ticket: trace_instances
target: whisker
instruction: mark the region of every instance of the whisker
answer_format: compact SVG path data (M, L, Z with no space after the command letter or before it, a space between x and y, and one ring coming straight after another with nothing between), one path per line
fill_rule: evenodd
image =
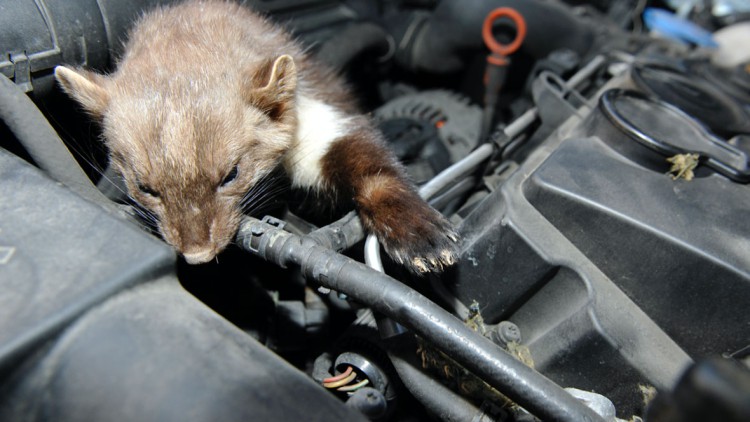
M289 188L286 186L280 186L268 185L262 189L240 202L243 207L253 202L258 201L267 196L271 195L275 195L284 191Z
M138 215L143 221L145 223L152 227L156 228L158 226L158 222L157 221L151 214L142 212L143 211L136 211Z
M277 198L266 198L261 202L255 203L249 208L243 211L245 214L252 215L257 213L263 210L270 208L270 205L272 205L280 203Z
M259 209L259 208L264 207L273 201L278 199L279 194L289 189L285 186L281 186L263 192L255 197L254 200L243 204L242 205L243 212L247 214L251 214Z
M247 192L240 201L240 207L245 208L250 202L255 202L264 196L267 195L269 191L278 192L278 186L286 187L284 183L280 183L281 179L278 175L273 172L264 177Z
M86 143L79 142L77 137L73 135L70 131L55 118L55 115L47 110L46 114L51 121L55 123L55 128L62 136L68 149L79 159L100 177L99 184L103 180L108 182L111 185L121 194L123 198L129 196L127 190L122 188L120 184L107 175L108 162L103 167L101 164L101 159L109 159L110 152L106 145L106 140L102 132L95 129L95 125L89 125L88 138L93 141Z
M46 115L50 121L55 123L55 128L62 136L66 140L65 144L68 148L73 153L101 177L106 178L104 170L97 161L95 152L99 152L102 156L109 157L109 152L105 145L105 141L102 134L98 132L98 137L93 136L94 127L90 125L89 138L98 138L97 140L86 144L87 148L74 136L55 118L55 115L47 110ZM117 185L107 178L112 184ZM85 148L89 151L84 151Z
M138 202L133 200L131 196L127 198L131 200L131 208L137 217L139 222L144 226L152 230L153 231L158 232L159 221L156 215L149 210L141 206Z

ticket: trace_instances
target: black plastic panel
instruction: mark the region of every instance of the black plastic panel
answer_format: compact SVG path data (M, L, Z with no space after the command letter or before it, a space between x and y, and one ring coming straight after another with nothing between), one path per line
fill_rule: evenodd
M344 406L339 400L244 333L221 318L183 290L174 278L166 278L124 292L105 302L71 326L41 362L24 376L21 382L0 398L0 420L53 420L61 422L90 421L157 421L161 422L258 421L295 421L366 420L361 414Z
M670 166L663 155L636 142L611 124L610 120L596 110L587 119L571 121L567 130L556 132L520 166L502 187L488 196L463 222L461 229L465 239L464 251L449 287L467 304L476 299L486 320L493 323L505 319L516 323L538 369L564 387L574 387L603 394L615 403L620 417L626 418L643 410L640 385L669 389L694 359L736 352L749 344L750 326L746 310L750 308L750 219L745 218L750 206L750 186L735 182L705 166L699 166L692 181L674 180L667 173Z
M186 292L173 275L174 250L128 222L83 199L28 164L0 149L0 348L0 421L197 421L300 420L313 421L364 420L362 415L351 409L314 382Z
M174 252L160 241L147 235L135 225L109 214L102 208L79 197L18 158L0 149L0 289L3 293L0 297L0 368L10 366L33 345L43 342L79 314L117 292L166 272L173 266Z
M750 209L750 188L715 174L690 181L672 180L668 175L642 168L620 157L596 138L567 139L542 165L525 187L530 202L625 292L674 339L694 357L733 352L747 345L750 335L747 311L750 307L750 219L743 217ZM581 158L586 156L586 165L581 165Z

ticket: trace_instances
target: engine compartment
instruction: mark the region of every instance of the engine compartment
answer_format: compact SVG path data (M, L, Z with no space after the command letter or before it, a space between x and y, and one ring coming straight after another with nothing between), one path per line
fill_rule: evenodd
M460 263L440 276L416 277L383 258L384 275L362 265L378 266L377 244L366 246L361 226L353 216L316 215L295 198L279 196L262 214L247 217L235 246L207 265L190 266L132 221L93 124L52 84L51 69L62 62L110 70L124 30L141 9L167 2L145 0L125 6L109 2L24 2L14 17L35 25L1 26L3 93L0 160L0 277L2 310L0 419L15 420L237 420L244 419L320 420L331 418L385 420L742 420L749 415L750 277L750 190L750 62L717 63L717 49L657 36L650 2L458 1L384 1L276 0L247 2L288 27L322 61L344 74L431 204L455 222L463 239ZM480 32L486 14L499 6L514 7L529 28L519 51L511 55L495 109L484 107L486 50ZM695 8L690 19L719 31L743 24L741 11L719 17ZM502 20L492 34L507 43L518 33ZM97 185L80 180L76 165ZM490 109L488 134L481 126Z

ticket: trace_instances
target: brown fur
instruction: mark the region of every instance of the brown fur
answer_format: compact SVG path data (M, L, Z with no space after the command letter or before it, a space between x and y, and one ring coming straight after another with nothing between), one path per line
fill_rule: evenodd
M288 54L280 57L279 51L302 55L284 33L238 5L219 1L195 1L168 9L157 9L145 15L132 32L116 72L108 76L59 67L55 73L64 89L95 117L100 119L113 164L124 176L130 196L159 216L159 229L166 240L195 263L210 259L231 241L242 216L237 204L246 192L277 165L292 142L296 126L293 102L298 80L295 62ZM237 180L226 186L218 186L236 164L239 168ZM158 197L145 193L139 186L156 193ZM237 48L241 44L252 47Z
M457 236L447 221L421 199L414 188L405 177L404 172L392 153L370 127L366 126L357 132L340 139L332 145L323 158L322 169L324 178L348 196L352 196L366 230L376 234L388 253L397 261L419 272L438 271L454 263Z
M365 119L352 117L355 107L342 81L324 67L314 63L284 31L239 5L219 0L193 0L173 7L157 9L143 16L130 34L124 54L113 74L105 76L80 69L56 68L56 76L64 89L101 123L113 165L123 174L131 197L158 216L158 227L165 240L184 254L188 262L199 263L213 258L232 240L242 216L242 198L281 162L289 168L290 152L297 145L298 99L304 97L323 103L356 120L361 129L334 142L321 160L321 184L310 189L329 189L354 200L368 228L383 239L388 252L417 271L425 270L424 262L431 263L431 269L440 269L455 259L455 236L446 221L418 197L398 164ZM236 168L236 179L223 183Z

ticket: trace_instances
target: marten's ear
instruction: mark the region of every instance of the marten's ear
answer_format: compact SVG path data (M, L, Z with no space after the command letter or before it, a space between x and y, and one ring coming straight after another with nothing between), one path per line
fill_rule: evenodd
M82 69L73 69L58 65L55 69L55 76L63 88L65 92L81 104L83 108L96 118L101 118L109 102L109 95L104 86L106 81L104 76Z
M293 58L288 55L283 55L273 60L269 60L259 67L248 71L243 90L243 94L247 102L260 109L273 120L277 121L284 117L285 113L292 108L297 84L297 75L296 68Z

